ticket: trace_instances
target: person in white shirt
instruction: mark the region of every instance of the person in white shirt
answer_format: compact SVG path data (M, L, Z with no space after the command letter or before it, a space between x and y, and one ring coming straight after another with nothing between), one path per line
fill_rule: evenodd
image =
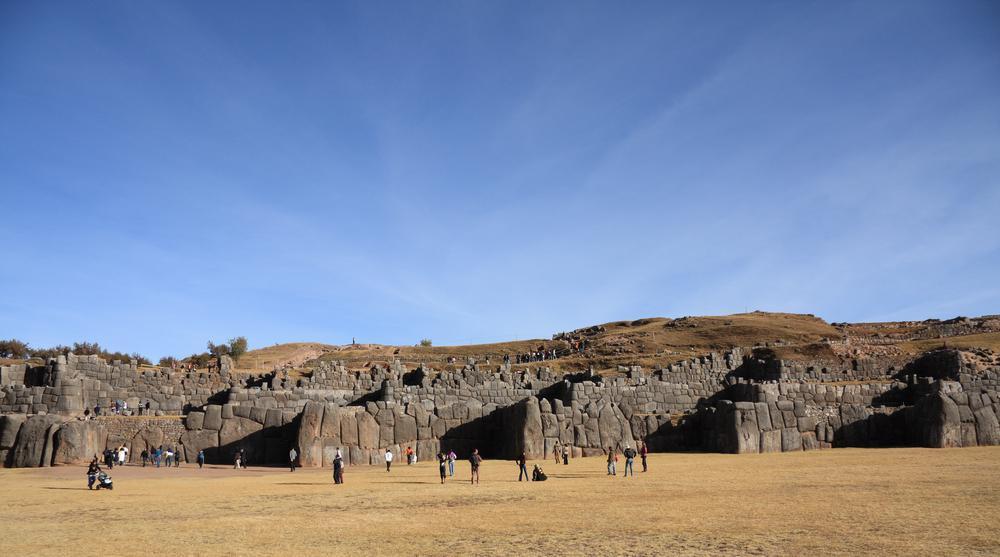
M390 449L386 449L385 457L386 465L386 469L388 473L390 470L393 459L393 454Z

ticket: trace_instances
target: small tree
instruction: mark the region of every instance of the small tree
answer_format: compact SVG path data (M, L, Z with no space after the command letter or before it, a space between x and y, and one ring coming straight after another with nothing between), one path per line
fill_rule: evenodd
M248 346L248 342L246 338L242 336L240 336L229 340L229 355L238 363L241 356L247 352Z
M427 338L425 338L420 341L419 345L423 347L431 347L432 345L432 340Z
M0 340L0 357L4 358L25 359L29 356L30 349L27 343L14 339L8 340Z
M97 342L75 342L72 348L72 352L77 355L100 355L105 352Z
M160 358L158 365L162 367L173 367L177 361L175 357L169 356L165 356Z
M219 356L224 355L229 353L229 345L225 344L226 343L216 345L212 341L208 341L207 345L207 349L209 353L215 356Z

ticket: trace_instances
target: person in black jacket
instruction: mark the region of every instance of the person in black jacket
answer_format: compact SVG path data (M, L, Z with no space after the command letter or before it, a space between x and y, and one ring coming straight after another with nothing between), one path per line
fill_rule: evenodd
M634 478L634 472L633 465L634 459L636 455L636 451L629 446L626 446L626 448L623 452L623 456L625 457L625 471L624 476L627 477L631 473Z
M522 481L522 479L530 481L530 477L526 468L526 455L523 451L519 457L516 461L519 467L519 477L518 482Z

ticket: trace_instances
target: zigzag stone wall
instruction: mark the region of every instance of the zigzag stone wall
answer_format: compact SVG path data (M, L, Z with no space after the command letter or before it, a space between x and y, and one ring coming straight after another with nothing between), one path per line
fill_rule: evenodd
M697 449L737 453L752 453L817 449L833 447L914 445L947 447L1000 443L997 423L1000 370L970 364L957 351L936 351L908 364L861 359L832 362L784 362L735 348L648 371L635 367L623 368L619 377L600 377L587 372L561 377L545 367L466 365L458 371L437 371L420 366L412 370L398 362L364 371L350 371L340 362L322 362L311 377L295 380L281 374L234 379L224 357L217 373L193 373L69 355L39 367L6 366L0 370L0 458L7 466L38 466L85 461L107 446L129 445L133 461L144 448L162 445L180 447L188 461L204 449L210 462L229 463L239 449L251 464L284 463L290 447L298 447L303 466L327 466L339 447L353 465L381 463L386 448L399 452L411 446L425 459L444 447L465 455L475 447L488 456L510 459L524 451L530 459L550 455L557 445L569 446L574 457L594 455L643 441L654 451ZM175 417L109 417L83 421L83 410L99 403L106 408L114 400L127 400L133 408L148 399L154 412Z

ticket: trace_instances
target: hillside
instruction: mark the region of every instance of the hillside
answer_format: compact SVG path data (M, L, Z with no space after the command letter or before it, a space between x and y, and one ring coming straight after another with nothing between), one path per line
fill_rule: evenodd
M561 372L575 372L592 367L600 373L612 373L621 365L639 365L653 367L735 347L768 347L779 359L794 360L876 356L908 357L943 345L970 348L985 348L1000 351L1000 319L995 316L888 323L830 323L810 314L754 312L724 316L695 316L672 319L659 317L606 323L557 334L553 338L455 346L397 346L376 344L336 345L317 343L289 343L253 350L241 358L239 371L257 373L286 368L296 375L309 372L320 360L339 360L352 369L365 369L375 364L385 364L397 359L410 366L423 363L439 368L460 367L468 358L499 365L505 353L513 356L543 350L555 350L558 357L543 363ZM582 340L587 344L583 354L574 349Z

